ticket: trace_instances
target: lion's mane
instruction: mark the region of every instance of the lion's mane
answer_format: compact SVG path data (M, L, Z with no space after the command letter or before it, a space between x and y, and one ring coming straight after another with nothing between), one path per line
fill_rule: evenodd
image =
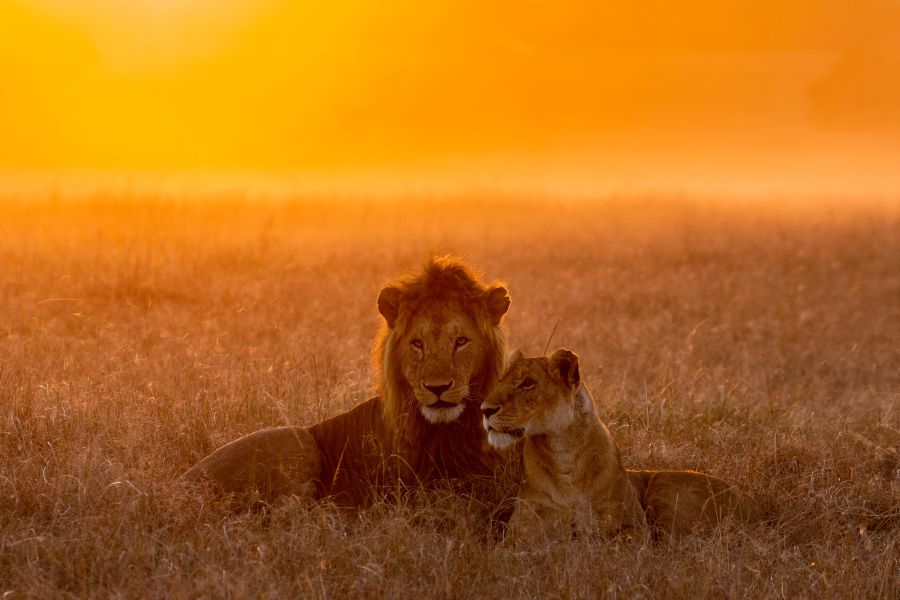
M471 383L470 397L482 400L502 375L506 353L506 338L500 326L494 323L484 304L485 294L493 287L504 284L500 282L485 283L480 275L457 256L448 255L431 258L417 274L404 276L390 284L402 292L407 310L402 313L393 328L384 322L376 339L373 362L378 377L377 386L387 427L399 438L417 439L430 425L420 416L416 401L403 374L398 345L409 323L409 316L415 314L425 307L452 303L457 305L474 321L486 344L484 361ZM466 427L465 431L478 440L483 437L482 429ZM462 418L468 418L478 411L469 410Z

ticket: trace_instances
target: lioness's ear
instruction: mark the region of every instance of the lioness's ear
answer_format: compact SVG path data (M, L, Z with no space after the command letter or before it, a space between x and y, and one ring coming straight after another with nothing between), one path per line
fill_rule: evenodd
M485 305L493 325L498 325L502 317L507 311L511 302L510 298L506 289L500 285L492 288L485 293Z
M567 349L561 348L554 352L550 359L551 365L557 370L562 381L567 385L573 388L577 387L580 382L579 363L579 359L577 355Z
M402 295L401 291L397 288L388 286L384 288L379 295L377 303L379 312L385 319L389 328L393 328L399 315L400 303Z
M509 369L523 358L523 354L521 349L517 349L509 355L507 362L507 369Z

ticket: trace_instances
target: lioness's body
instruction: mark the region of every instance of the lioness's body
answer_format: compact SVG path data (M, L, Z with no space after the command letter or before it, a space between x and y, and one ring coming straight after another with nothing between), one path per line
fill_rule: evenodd
M721 479L699 472L688 470L628 470L627 473L645 511L647 520L657 537L683 536L697 529L714 527L725 519L733 518L740 522L749 523L759 521L762 517L759 507L732 485Z
M726 482L695 471L626 471L612 437L596 413L593 398L581 381L577 356L561 348L550 358L523 358L518 351L512 356L506 373L482 405L485 426L492 444L502 448L525 436L524 465L526 477L511 520L509 534L514 543L571 534L572 530L608 535L621 531L639 531L649 524L657 537L687 534L698 526L717 524L723 517L732 516L753 521L759 516L756 506Z
M621 531L631 532L643 530L646 524L643 510L622 464L619 452L608 430L598 417L589 391L582 384L573 385L548 358L524 359L517 353L512 358L507 372L482 405L486 417L485 422L491 442L502 446L520 435L525 436L523 453L525 476L508 529L509 539L515 543L527 540L570 537L573 533L611 535ZM522 390L522 381L532 387Z
M589 392L582 386L578 392L574 421L559 432L526 437L523 453L526 482L520 492L509 528L513 537L530 535L526 531L536 526L540 527L544 538L558 531L569 535L572 526L581 535L599 532L609 536L623 530L642 530L645 525L644 513L620 459L619 453L607 429L597 417Z
M504 362L505 336L499 324L510 303L504 287L483 285L467 266L455 259L433 259L419 276L405 278L381 291L377 305L386 322L376 344L375 362L379 375L379 395L347 411L308 428L286 427L261 430L224 445L186 472L186 479L207 481L223 492L270 501L287 494L313 499L330 498L340 505L361 507L391 491L432 484L437 479L458 480L492 496L485 499L494 502L515 491L515 475L491 485L477 485L505 470L510 454L490 448L480 421L479 404L498 377Z

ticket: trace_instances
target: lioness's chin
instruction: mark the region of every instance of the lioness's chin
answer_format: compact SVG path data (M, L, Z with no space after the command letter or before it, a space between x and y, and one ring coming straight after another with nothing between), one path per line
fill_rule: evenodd
M465 408L465 404L458 404L451 407L443 408L437 408L420 406L421 413L428 422L434 424L453 422L461 416Z
M503 449L517 442L519 437L507 433L494 430L490 430L488 433L488 441L491 446L499 449Z

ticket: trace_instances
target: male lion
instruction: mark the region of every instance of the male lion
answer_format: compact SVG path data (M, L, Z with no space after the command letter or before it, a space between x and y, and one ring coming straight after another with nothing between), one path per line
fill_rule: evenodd
M385 321L375 344L374 360L378 376L378 396L311 427L281 427L254 432L219 448L184 474L187 479L209 481L222 492L269 501L287 494L312 499L329 498L341 506L362 507L391 491L430 484L441 478L477 485L479 481L491 483L480 488L502 495L493 479L507 464L507 455L488 446L478 406L502 373L505 354L505 335L499 323L511 304L506 289L498 284L485 285L459 258L445 257L430 260L419 275L404 277L381 291L376 304Z
M580 377L578 356L565 349L559 349L551 357L524 358L519 350L512 355L507 371L482 404L483 422L490 444L502 449L525 436L524 461L526 482L518 497L508 532L513 543L574 533L598 533L608 535L623 531L640 531L649 523L656 538L687 534L700 524L714 525L723 517L733 515L745 520L754 520L759 516L756 506L723 480L692 471L627 471L623 468L619 452L609 432L597 415L592 397Z

